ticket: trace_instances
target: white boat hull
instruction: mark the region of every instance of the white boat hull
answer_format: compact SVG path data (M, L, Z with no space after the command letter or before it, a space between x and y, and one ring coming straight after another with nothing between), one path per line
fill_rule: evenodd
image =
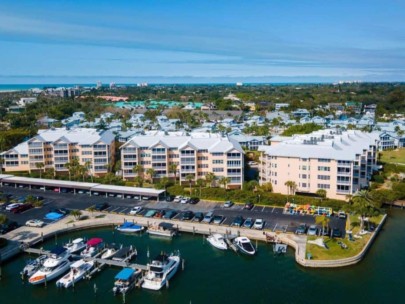
M70 269L71 262L67 260L67 261L62 267L58 267L58 269L49 273L44 273L40 271L38 271L33 275L29 278L29 283L33 285L37 285L45 283L45 281L50 281L60 276Z
M208 236L210 237L207 237L207 241L214 247L221 250L227 250L228 248L228 246L223 239L221 240L219 240L212 236Z
M176 261L172 266L165 277L164 278L159 280L153 279L148 279L148 277L145 277L144 282L142 285L142 288L153 290L159 290L166 285L168 281L172 278L177 271L180 263L180 257L176 256L178 257L171 257Z
M94 264L93 262L89 262L85 264L84 264L75 274L73 269L67 274L56 282L56 286L59 287L69 288L82 279L92 268Z

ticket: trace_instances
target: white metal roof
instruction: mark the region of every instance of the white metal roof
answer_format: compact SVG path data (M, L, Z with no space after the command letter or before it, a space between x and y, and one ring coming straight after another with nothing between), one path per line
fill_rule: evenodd
M91 188L91 191L97 191L110 192L128 194L148 195L153 196L157 196L160 194L165 192L165 190L161 190L150 188L129 187L125 186L107 185L101 184L99 184Z

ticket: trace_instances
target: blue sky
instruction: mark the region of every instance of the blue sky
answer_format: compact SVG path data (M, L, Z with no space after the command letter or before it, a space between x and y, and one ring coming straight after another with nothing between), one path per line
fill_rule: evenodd
M321 0L213 1L154 0L112 1L101 0L95 1L1 0L0 5L0 83L92 83L96 81L137 82L144 80L149 82L262 81L331 81L344 80L405 81L405 1Z

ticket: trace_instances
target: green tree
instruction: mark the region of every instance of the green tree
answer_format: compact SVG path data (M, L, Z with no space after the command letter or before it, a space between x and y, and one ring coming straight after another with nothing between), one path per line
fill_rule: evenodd
M324 215L318 215L320 216L316 216L315 221L315 222L317 225L321 225L322 227L322 234L323 236L323 231L324 233L326 227L328 227L330 220L330 218Z
M6 215L2 214L0 214L0 225L5 224L7 221L8 220Z
M143 177L141 176L137 176L134 178L134 182L135 186L142 187L143 187L144 181Z
M225 189L227 189L227 187L228 183L232 180L228 177L221 177L218 182L219 184L224 186Z
M297 184L293 181L290 180L286 181L284 185L287 186L288 190L288 194L291 195L295 195L295 192L297 188Z
M36 162L38 163L35 163L35 167L39 170L40 178L42 178L42 172L45 166L44 163L40 162Z
M318 189L316 192L317 196L323 198L321 199L325 199L327 194L327 191L323 189Z
M152 168L148 168L146 171L146 173L149 177L151 183L153 184L154 182L154 177L156 174L155 170Z
M72 210L70 213L71 216L76 220L80 219L80 218L82 214L82 212L81 211L76 209L77 210Z
M170 163L168 169L170 174L171 172L174 176L174 180L176 185L177 179L177 171L178 165L175 163Z
M360 230L364 230L364 226L365 218L368 217L372 216L378 213L377 207L377 203L372 198L367 190L361 190L356 193L352 198L353 203L352 207L356 214L360 215Z
M189 182L190 192L190 196L192 196L192 183L195 179L195 175L193 174L188 174L187 176L186 174L185 180Z
M144 167L142 165L138 164L134 166L133 169L133 173L135 173L138 175L136 176L140 176L142 175L144 171Z
M206 185L206 181L203 179L200 178L196 180L196 184L199 189L199 197L201 198L202 187Z
M205 175L206 185L208 187L212 187L213 183L216 179L216 177L214 173L210 172Z

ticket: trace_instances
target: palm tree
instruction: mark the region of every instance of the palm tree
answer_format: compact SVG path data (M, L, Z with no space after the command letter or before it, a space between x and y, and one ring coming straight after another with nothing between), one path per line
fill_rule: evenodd
M148 168L146 171L147 175L149 175L150 180L153 185L154 182L154 177L156 174L155 170L152 168Z
M175 184L176 184L177 178L177 171L178 165L175 163L170 163L168 168L169 172L169 173L173 173L174 175Z
M80 218L82 214L82 213L81 211L76 209L77 210L73 210L69 213L74 217L75 220L81 219Z
M297 188L297 184L293 181L290 180L285 182L285 187L286 185L288 189L288 193L290 196L290 194L294 195Z
M367 190L362 190L355 193L352 198L353 206L355 213L360 215L360 230L364 230L364 226L365 218L371 216L377 211L378 211L376 207L377 203L372 198Z
M201 198L202 187L206 184L206 181L203 179L200 178L196 180L196 184L199 188L199 197Z
M321 215L316 217L315 222L317 225L321 225L322 227L322 235L325 230L325 229L328 225L330 220L330 218L324 215Z
M216 177L214 173L210 172L206 174L205 177L206 182L206 186L212 187L212 183L216 180Z
M92 206L91 206L88 208L87 209L91 214L93 217L93 213L97 210L96 209L94 205Z
M42 178L42 171L45 166L44 163L40 162L36 162L38 163L35 163L35 167L38 169L39 169L40 178Z
M227 185L230 181L231 179L228 177L221 177L218 182L219 182L219 184L224 186L225 190L227 189Z
M169 185L170 181L168 177L165 176L161 178L159 182L159 187L160 187L164 188L165 192L168 185Z
M185 180L189 182L190 192L190 196L193 194L191 194L192 192L192 183L195 179L195 175L193 174L188 174L187 176L186 174Z
M137 176L134 178L134 182L136 186L143 187L144 180L143 177L139 176Z
M90 161L86 161L84 164L85 168L87 169L86 174L87 172L87 175L90 170L92 163ZM91 182L93 182L93 173L90 174L91 178Z
M134 166L133 169L133 173L136 173L138 177L139 176L144 172L144 167L142 165L138 164Z

